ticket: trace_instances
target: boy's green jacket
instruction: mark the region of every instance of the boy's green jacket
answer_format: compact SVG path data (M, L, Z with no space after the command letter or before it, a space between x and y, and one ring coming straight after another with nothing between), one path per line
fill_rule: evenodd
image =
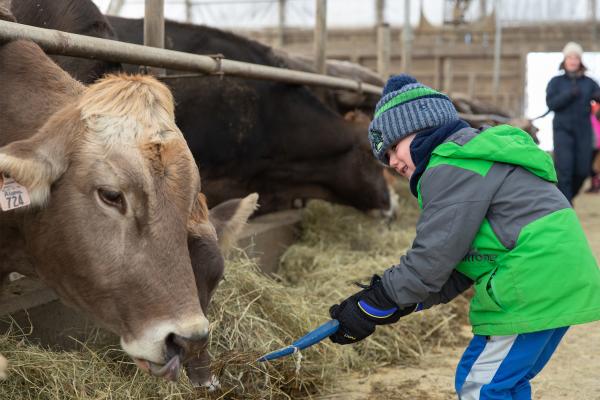
M480 131L468 127L456 132L434 150L429 163L418 184L419 203L423 210L417 226L417 235L412 247L397 265L385 271L383 280L386 291L401 307L422 302L425 308L447 302L474 283L475 295L471 302L470 317L474 333L481 335L507 335L531 332L600 320L600 272L574 210L556 187L556 174L550 156L538 148L528 134L507 124Z

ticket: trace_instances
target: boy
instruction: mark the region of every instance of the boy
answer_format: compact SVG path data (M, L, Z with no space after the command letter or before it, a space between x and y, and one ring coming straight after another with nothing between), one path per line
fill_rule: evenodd
M410 76L400 75L389 79L369 128L369 137L374 155L383 163L392 167L409 180L412 193L417 197L422 210L412 247L397 265L386 270L381 278L375 274L369 286L330 309L331 317L340 321L340 330L330 338L338 344L354 343L372 334L377 325L389 324L410 313L449 301L472 285L476 291L469 309L474 335L457 367L455 387L460 399L531 399L530 380L544 367L570 325L600 320L600 273L578 220L568 201L555 186L556 175L551 158L536 146L528 134L519 129L506 125L477 130L460 120L448 97L421 84Z

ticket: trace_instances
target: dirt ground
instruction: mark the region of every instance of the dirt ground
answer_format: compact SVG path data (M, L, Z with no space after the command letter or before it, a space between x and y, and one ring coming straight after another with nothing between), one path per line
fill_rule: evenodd
M463 350L462 346L455 348L444 348L424 356L417 365L409 367L391 367L383 368L368 376L353 376L350 380L343 379L339 384L339 389L335 395L326 397L328 399L391 399L436 400L457 399L453 389L455 368ZM598 376L600 369L600 322L572 327L569 331L555 354L541 374L532 381L533 398L546 400L583 399L589 400L600 399L600 380ZM600 260L600 195L582 194L576 200L575 206L588 238L598 260Z

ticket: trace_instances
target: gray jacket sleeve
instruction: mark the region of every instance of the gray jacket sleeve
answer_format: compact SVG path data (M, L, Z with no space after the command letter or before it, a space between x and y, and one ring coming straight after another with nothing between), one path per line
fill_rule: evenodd
M399 264L386 270L383 275L383 284L387 293L399 307L405 307L416 303L442 301L452 295L457 295L456 291L466 289L466 283L457 275L451 278L455 267L469 251L472 243L485 217L495 192L503 181L503 177L498 176L493 165L486 176L461 168L448 165L440 165L429 169L421 177L421 192L423 204L423 210L416 227L416 236L411 248L401 259Z
M446 304L473 285L473 281L456 270L453 270L448 280L444 284L439 292L430 294L422 303L422 309L426 309L439 304Z

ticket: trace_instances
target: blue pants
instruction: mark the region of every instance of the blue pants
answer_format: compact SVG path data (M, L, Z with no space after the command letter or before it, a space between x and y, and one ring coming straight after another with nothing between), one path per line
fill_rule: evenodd
M549 360L569 327L509 336L485 336L475 335L462 357L457 368L455 384L456 391L460 400L531 400L531 389L529 381L539 373Z

